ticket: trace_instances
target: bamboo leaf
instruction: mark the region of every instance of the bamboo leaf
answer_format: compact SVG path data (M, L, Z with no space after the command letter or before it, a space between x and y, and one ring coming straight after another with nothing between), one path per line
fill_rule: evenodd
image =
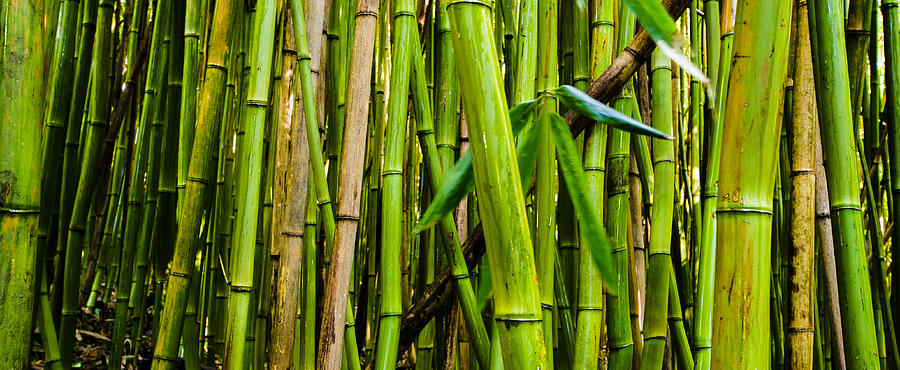
M592 258L596 264L611 294L618 294L614 291L616 277L612 259L610 244L597 211L597 203L588 195L587 181L579 158L576 151L575 143L563 118L557 114L552 114L551 119L551 128L556 144L559 159L558 163L562 173L581 227L583 239L589 248Z
M690 59L678 50L683 41L674 21L659 1L655 0L623 0L628 9L637 17L641 24L663 53L688 73L696 78L701 82L708 85L709 81L708 77L696 66L692 63Z
M471 154L467 151L460 158L452 169L444 178L444 182L431 203L411 233L418 233L433 225L445 215L452 211L466 195L474 189L475 183ZM517 136L530 121L535 101L529 100L518 104L509 110L513 135Z
M675 138L640 122L594 99L580 90L570 85L563 85L558 88L553 90L554 95L558 97L561 103L578 113L597 121L602 122L608 125L631 133L645 135L656 138L673 140Z

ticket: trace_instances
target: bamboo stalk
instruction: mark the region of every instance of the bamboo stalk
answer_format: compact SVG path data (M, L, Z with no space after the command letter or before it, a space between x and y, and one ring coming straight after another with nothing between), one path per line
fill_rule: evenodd
M356 241L360 212L360 194L362 190L363 159L367 134L370 87L369 80L371 76L374 50L375 30L379 10L377 0L363 0L358 2L354 18L356 25L350 64L350 76L348 89L351 93L347 100L347 114L341 150L337 200L335 242L332 252L332 267L329 272L328 282L322 327L322 338L318 362L325 368L335 369L340 365L339 350L342 346L344 331L338 329L344 322L347 309L341 309L349 304L344 291L350 283L353 257L353 249Z
M754 367L769 367L770 343L769 305L770 253L767 242L771 239L772 199L778 139L781 122L778 118L787 70L787 45L789 37L790 15L788 0L764 3L740 3L735 22L734 55L738 57L733 62L724 110L722 157L722 166L719 181L719 201L717 212L717 243L733 247L716 249L715 290L720 293L714 297L711 369L725 366ZM773 55L764 58L754 52L763 49L775 50Z
M225 58L232 29L234 3L229 1L217 1L209 42L209 46L198 108L198 119L195 133L184 203L178 219L179 225L174 251L174 255L168 275L167 299L161 313L159 333L154 350L153 369L170 369L174 368L186 308L192 270L196 254L200 226L202 219L201 206L206 198L207 185L209 181L209 159L217 146L217 135L225 100L222 93L225 89L227 70L225 66Z
M463 96L466 116L483 118L469 121L476 187L480 197L479 212L485 223L486 241L494 290L495 318L499 327L499 337L505 365L514 368L534 368L548 366L548 356L541 331L541 321L538 293L532 283L537 279L524 205L524 198L517 166L501 76L495 47L491 41L490 20L490 8L485 2L451 2L447 7L453 31L455 59L459 68L461 88L471 94ZM486 135L494 138L490 144L485 141Z
M4 148L16 148L16 150L3 150L0 159L0 220L4 234L0 241L1 270L6 271L0 281L0 312L4 314L0 318L0 364L8 368L24 368L29 362L30 341L22 339L31 337L35 264L42 261L36 261L35 247L41 199L41 124L43 120L44 74L44 54L47 49L44 32L44 2L3 1L0 5L0 11L4 16L0 24L5 36L17 41L0 47L0 63L4 71L0 80L0 98L4 102L0 107L0 141Z
M815 175L814 169L815 141L815 87L813 81L811 51L806 2L797 1L797 38L793 77L793 103L791 115L792 148L791 175L791 274L790 291L791 313L788 332L790 348L790 366L794 369L807 369L813 366L814 321L811 308L814 303L814 269L815 231L814 227Z
M847 365L851 368L879 368L876 343L871 340L875 332L872 310L872 298L869 286L862 218L857 179L858 173L852 129L849 83L842 24L837 13L831 14L836 3L818 0L809 2L810 34L815 36L813 54L816 59L814 65L816 93L820 100L817 105L821 125L823 150L828 181L829 196L835 229L835 255L837 263L837 274L842 277L838 282L842 294L841 307L842 319L847 322L843 327Z
M674 143L668 140L654 139L653 148L655 181L653 190L654 194L654 203L651 213L651 227L648 278L648 293L647 310L644 317L645 346L640 363L642 369L655 369L661 367L666 343L666 314L662 307L668 307L669 272L672 268L670 251L675 195L675 166ZM651 62L652 90L651 97L653 106L652 113L652 121L654 128L671 135L674 131L672 116L671 81L671 62L659 51L654 51Z

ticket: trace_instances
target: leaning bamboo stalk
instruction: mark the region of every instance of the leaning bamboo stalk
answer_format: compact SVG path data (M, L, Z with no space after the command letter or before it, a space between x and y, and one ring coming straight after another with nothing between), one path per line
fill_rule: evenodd
M345 322L348 303L345 291L350 283L353 260L353 251L356 241L360 212L360 197L362 189L362 177L368 125L369 102L376 29L379 7L378 0L360 0L357 4L355 19L356 24L351 55L346 118L341 153L337 196L336 225L332 255L332 265L329 273L325 305L323 310L322 337L318 362L322 368L337 369L341 365L340 356L343 345L344 330L340 330Z
M74 347L76 319L78 312L78 293L80 281L82 247L84 242L86 224L100 170L99 159L108 124L109 114L108 109L109 105L108 92L110 80L106 77L110 66L110 57L112 36L110 30L103 26L112 24L113 2L100 1L97 20L98 28L92 55L91 75L93 80L89 94L92 103L89 110L87 120L89 125L84 142L84 152L81 163L81 170L67 231L64 285L56 288L63 288L62 313L59 333L63 367L71 366Z
M45 265L44 260L48 243L48 234L52 220L52 210L58 206L60 181L66 181L58 176L63 164L59 157L58 152L63 150L69 107L72 98L76 61L76 34L81 0L64 1L60 6L58 26L53 44L53 58L51 62L48 110L44 123L45 129L42 135L41 149L42 153L41 162L43 166L41 185L42 202L38 225L38 240L36 257L39 262L36 269L37 276L43 276L41 272ZM78 93L84 95L83 91Z
M67 231L78 181L79 136L81 131L85 102L88 95L93 46L96 31L97 1L84 1L82 11L82 24L80 28L81 35L77 52L78 58L72 99L68 107L68 114L65 141L65 146L61 166L61 181L58 200L59 208L59 213L53 221L58 223L55 245L55 254L51 302L51 308L56 315L60 313L64 272L64 265Z
M790 291L791 313L788 329L791 369L810 369L813 365L813 341L814 333L812 309L814 302L815 231L814 227L815 177L814 163L815 149L815 89L813 81L811 51L806 2L797 0L797 38L793 77L793 90L791 120L792 143L791 180L791 273Z
M203 84L201 90L198 111L198 116L184 201L179 218L179 225L172 262L170 266L166 295L171 298L166 300L161 315L159 333L154 351L153 369L173 369L182 332L191 276L193 271L199 232L202 216L201 210L206 198L207 185L210 181L209 159L218 146L218 131L225 98L223 94L227 73L225 58L232 28L235 3L231 1L218 1L216 5L210 36Z
M828 315L830 319L823 322L830 322L832 345L832 362L835 367L846 370L846 365L840 308L835 256L831 217L831 212L829 206L827 180L827 174L824 168L820 133L817 122L815 132L816 136L815 169L815 191L816 231L820 246L823 269L825 291L828 298Z
M291 18L287 16L283 17L282 72L278 108L279 114L276 128L274 182L273 186L272 255L277 257L272 268L275 273L275 289L272 313L272 320L268 359L270 366L274 369L289 369L292 365L296 332L297 310L300 298L300 279L297 278L300 273L304 227L302 223L292 221L305 219L308 184L308 141L305 136L306 131L300 116L294 115L293 100L294 69L296 54L292 22ZM285 15L291 10L284 8Z
M541 330L541 316L538 293L533 285L537 277L533 259L532 245L524 205L524 197L518 171L502 80L495 47L489 25L491 21L489 4L480 1L450 2L447 8L454 34L453 44L462 89L466 116L482 118L468 121L473 157L475 180L480 200L479 213L484 221L490 267L494 290L495 314L505 366L512 368L535 368L548 366L548 357ZM493 138L491 143L486 142L486 137Z
M734 54L741 57L733 60L724 112L723 141L721 159L723 164L719 180L719 201L717 212L717 242L732 247L716 250L715 289L713 312L711 369L726 366L753 367L769 367L770 345L769 298L770 260L769 242L772 230L772 198L780 121L779 116L787 69L787 55L790 21L790 1L770 1L758 3L741 3L737 11L735 26ZM775 50L772 55L761 56L756 50Z
M875 333L865 242L863 236L863 218L860 201L857 160L855 154L856 146L853 132L851 100L847 62L843 33L843 20L840 13L833 11L839 4L830 0L808 1L809 11L810 35L814 35L813 47L815 83L819 121L822 125L822 140L832 217L835 227L835 253L840 290L843 294L841 302L842 319L846 321L843 327L847 365L851 368L878 368L878 349L872 339Z

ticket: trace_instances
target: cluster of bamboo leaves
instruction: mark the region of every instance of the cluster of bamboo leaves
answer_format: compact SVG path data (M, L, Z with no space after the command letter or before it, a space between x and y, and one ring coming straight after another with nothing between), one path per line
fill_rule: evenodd
M710 0L293 0L0 0L0 299L0 364L5 368L121 367L268 369L662 369L790 368L795 369L898 369L898 273L891 239L900 191L900 125L900 5L897 0L765 0L745 2ZM90 314L110 322L105 364L82 363L79 329Z

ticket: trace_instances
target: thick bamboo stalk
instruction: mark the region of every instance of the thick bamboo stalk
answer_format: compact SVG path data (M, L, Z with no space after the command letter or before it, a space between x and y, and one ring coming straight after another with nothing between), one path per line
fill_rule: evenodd
M348 90L350 94L347 100L347 113L341 150L338 188L337 193L336 227L332 252L332 267L329 274L321 333L323 338L319 352L319 363L323 368L336 369L340 366L340 350L343 346L344 330L340 330L345 321L348 302L345 290L350 283L354 251L360 214L360 197L362 190L362 180L365 149L365 141L367 137L369 101L376 30L379 9L377 0L359 0L354 18L356 25L350 63L350 73Z
M459 68L461 88L469 94L463 96L466 116L481 118L469 121L476 187L480 198L479 213L485 222L489 261L494 291L495 314L505 365L512 368L529 369L548 366L548 356L541 330L541 318L538 293L533 285L537 277L534 265L532 247L524 206L524 200L509 120L495 45L491 42L490 7L482 1L450 2L447 8L453 30L455 59ZM490 143L486 141L487 136L492 138Z
M616 295L607 295L607 303L608 307L606 321L608 328L610 354L609 369L631 369L634 362L635 342L630 317L630 280L632 264L629 260L629 224L628 207L629 199L628 174L630 163L630 133L620 130L609 128L609 141L606 156L606 165L608 172L606 187L608 198L608 207L606 223L611 245L612 256L617 278L615 282L610 282ZM616 32L617 48L621 50L634 31L635 18L627 8L620 8ZM631 115L633 86L629 79L620 93L613 101L615 109Z
M772 196L780 122L779 116L787 67L787 48L790 26L790 1L772 1L757 3L739 3L735 24L734 55L724 110L722 157L721 175L719 181L719 201L717 213L717 242L731 247L718 249L716 253L715 294L713 312L711 369L726 366L751 367L768 367L770 351L769 294L770 257L769 245L772 229ZM775 50L772 55L761 56L758 50Z
M792 141L791 146L792 156L791 167L791 273L790 292L791 312L788 331L790 354L790 365L792 369L808 369L813 367L813 348L814 331L812 311L814 292L815 231L814 227L815 177L814 163L815 149L815 87L813 81L811 51L806 2L797 1L797 40L795 52L791 122Z
M3 16L0 26L3 30L5 40L15 40L15 42L5 42L0 51L0 61L3 71L0 81L0 140L4 149L0 155L0 221L3 236L0 240L0 267L4 272L0 282L0 313L0 364L7 368L25 368L29 362L30 337L32 326L32 312L34 301L36 251L35 247L41 199L41 124L43 120L45 34L44 15L45 2L39 0L34 2L4 1L0 4L0 12Z
M179 226L175 244L174 255L168 275L167 299L161 313L159 333L154 351L153 369L173 369L182 332L190 282L195 260L200 226L202 219L202 205L207 196L207 185L210 181L209 159L217 146L219 126L225 100L224 94L227 72L225 65L225 58L232 27L235 3L229 1L218 1L216 5L216 9L211 30L203 83L199 99L198 116L184 201L178 220Z
M457 236L458 227L455 223L452 215L448 214L441 219L439 225L439 243L444 254L440 255L453 272L457 289L460 306L468 332L473 343L477 360L484 366L489 365L489 357L490 345L486 329L477 308L476 299L469 273L460 245L460 240ZM416 129L426 170L426 176L433 192L437 191L444 183L444 170L435 141L434 128L434 118L427 91L424 59L420 52L412 56L413 60L414 72L411 82L411 93L415 113L418 118ZM412 44L419 45L419 36L414 34Z

